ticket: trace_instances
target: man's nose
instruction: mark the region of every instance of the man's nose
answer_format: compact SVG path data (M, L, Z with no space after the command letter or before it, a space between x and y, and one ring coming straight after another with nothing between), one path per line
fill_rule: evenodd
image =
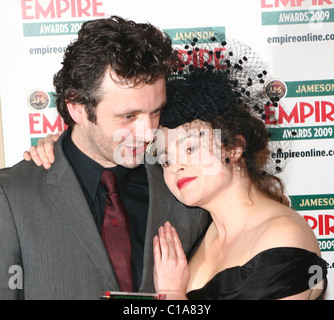
M148 143L152 141L155 135L155 133L157 129L157 127L152 119L148 116L149 117L145 117L145 119L139 122L136 129L136 136L139 141L139 139L146 143Z

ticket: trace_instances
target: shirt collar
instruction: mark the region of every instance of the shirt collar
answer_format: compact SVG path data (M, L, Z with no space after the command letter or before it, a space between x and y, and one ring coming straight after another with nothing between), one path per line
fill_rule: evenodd
M104 167L89 157L76 147L71 138L71 130L69 130L63 141L63 148L64 152L75 172L78 178L80 183L87 191L93 201L94 201L96 194L104 168Z
M135 183L139 180L138 184L148 185L146 179L147 179L145 165L141 165L136 168L128 168L121 166L117 166L110 168L105 168L78 149L71 139L71 130L69 129L63 140L63 149L66 156L74 170L82 187L84 187L94 202L102 174L105 169L110 169L115 173L119 186L121 198L127 191L130 183Z

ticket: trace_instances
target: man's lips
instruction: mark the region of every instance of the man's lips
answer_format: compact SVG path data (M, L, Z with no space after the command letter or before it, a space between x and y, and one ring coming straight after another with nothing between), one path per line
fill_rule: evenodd
M188 185L190 183L198 177L186 177L184 178L183 178L177 181L177 185L179 189L181 189Z
M127 148L128 153L132 154L133 155L142 154L145 150L147 146L147 144L143 144L145 145L137 146L125 146L126 150Z

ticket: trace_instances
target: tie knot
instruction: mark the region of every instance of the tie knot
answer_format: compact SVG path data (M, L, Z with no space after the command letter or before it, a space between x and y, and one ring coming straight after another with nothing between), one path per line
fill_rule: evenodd
M101 178L101 185L107 189L107 193L118 193L118 183L115 175L113 171L111 170L107 170L107 169L103 171Z

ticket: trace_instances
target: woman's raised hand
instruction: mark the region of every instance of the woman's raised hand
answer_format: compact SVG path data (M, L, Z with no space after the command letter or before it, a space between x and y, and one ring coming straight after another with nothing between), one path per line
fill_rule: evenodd
M164 225L159 228L159 235L154 237L153 242L154 268L154 284L157 293L166 294L166 299L179 300L187 299L186 295L186 291L190 276L188 264L185 253L184 253L181 242L175 229L168 221Z

